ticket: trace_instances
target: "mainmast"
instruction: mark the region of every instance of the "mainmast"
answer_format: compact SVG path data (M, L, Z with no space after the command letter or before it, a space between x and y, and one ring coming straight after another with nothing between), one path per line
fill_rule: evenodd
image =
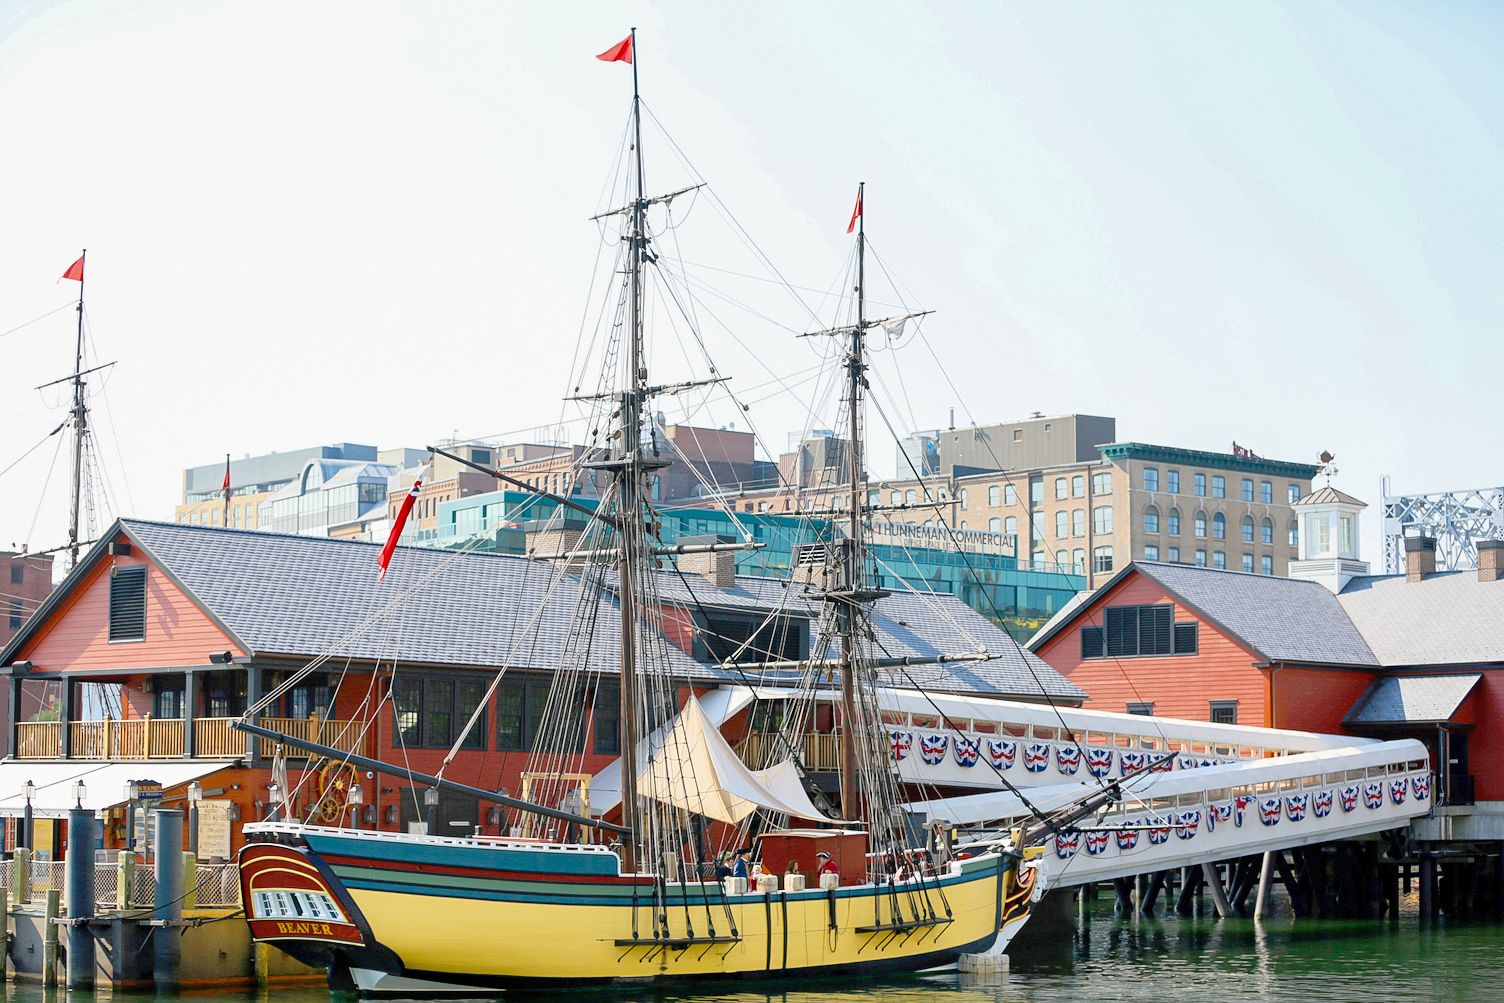
M628 232L629 316L627 382L621 398L620 449L617 470L621 510L619 571L620 637L620 738L622 773L622 825L632 833L624 839L628 867L635 867L639 840L636 757L638 739L636 649L636 576L644 521L642 513L642 456L640 446L640 417L646 381L642 360L642 266L645 237L645 195L641 127L641 108L634 26L630 34L633 80L632 118L633 122L634 180Z
M855 730L857 718L855 694L857 656L860 628L857 603L862 586L863 563L862 430L860 421L861 391L865 372L864 349L865 316L864 263L865 242L863 205L865 183L860 181L856 206L857 238L857 319L851 330L847 374L847 405L849 413L849 522L840 589L847 597L839 619L842 639L841 675L842 707L840 786L842 813L848 818L857 818L858 804Z
M83 491L84 444L87 431L87 413L83 367L84 336L84 264L87 252L85 248L78 262L79 297L77 307L77 332L73 387L72 421L74 433L68 550L70 557L70 569L77 566L79 557L80 519Z

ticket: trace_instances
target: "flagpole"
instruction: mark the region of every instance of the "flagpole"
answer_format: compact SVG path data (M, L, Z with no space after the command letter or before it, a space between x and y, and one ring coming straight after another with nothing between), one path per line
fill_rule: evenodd
M226 453L226 463L225 484L222 492L223 498L223 511L222 522L224 528L229 528L229 518L228 513L231 488L229 482L231 461L230 454Z
M84 326L84 291L86 248L79 258L79 295L77 307L77 333L74 381L73 417L75 437L73 454L72 489L70 509L69 540L70 570L78 565L79 547L79 525L81 504L83 469L83 446L86 433L86 413L83 374Z

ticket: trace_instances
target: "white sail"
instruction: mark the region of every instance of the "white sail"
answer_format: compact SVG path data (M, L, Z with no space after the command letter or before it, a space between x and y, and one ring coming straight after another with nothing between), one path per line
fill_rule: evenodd
M646 797L728 823L735 823L760 809L817 822L832 821L810 802L794 762L787 759L765 770L753 771L742 762L706 714L697 699L692 695L670 728L652 737L648 756L639 761L639 790Z

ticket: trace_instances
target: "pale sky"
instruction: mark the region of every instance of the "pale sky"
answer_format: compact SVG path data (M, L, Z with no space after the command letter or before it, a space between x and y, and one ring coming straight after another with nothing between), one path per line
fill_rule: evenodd
M1377 564L1379 477L1405 492L1504 483L1496 426L1504 368L1504 210L1504 10L1489 4L910 4L65 2L0 5L0 332L69 303L77 286L54 281L86 246L93 358L120 361L93 404L115 513L168 519L186 466L334 441L421 446L441 436L522 432L558 420L601 238L595 225L629 108L630 70L591 58L637 26L644 99L715 193L791 284L829 290L852 248L845 231L856 181L865 179L871 244L912 303L936 310L923 329L945 372L917 339L877 360L902 429L1011 419L1035 411L1116 415L1120 439L1226 451L1234 440L1272 458L1312 461L1323 448L1338 455L1337 486L1372 503L1363 550ZM724 401L668 403L669 417L755 426L774 453L807 419L811 383L780 394L766 384L811 368L810 317L776 284L728 274L768 275L706 198L689 203L673 249L707 290L700 325L715 362L756 405L742 418ZM67 309L0 339L0 469L63 419L66 393L31 388L70 372L74 316ZM66 538L66 452L43 493L55 439L0 478L0 545L55 546ZM689 176L654 127L644 141L650 192L681 186ZM659 327L651 349L671 377L683 376L683 333ZM892 473L893 445L877 441L875 472Z

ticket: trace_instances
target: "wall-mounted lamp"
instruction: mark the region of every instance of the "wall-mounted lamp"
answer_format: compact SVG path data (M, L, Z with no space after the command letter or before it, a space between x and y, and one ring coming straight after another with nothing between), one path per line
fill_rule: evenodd
M208 657L210 664L220 664L225 665L230 664L233 660L233 654L229 651L223 651L221 652L213 652L209 653Z
M385 822L389 825L396 825L398 818L398 810L396 805L387 805L385 813Z
M376 822L377 813L375 805L369 805L364 808L364 812L363 816L365 825L374 826Z
M348 805L359 806L364 804L364 797L363 790L360 784L356 783L350 786L347 801Z

